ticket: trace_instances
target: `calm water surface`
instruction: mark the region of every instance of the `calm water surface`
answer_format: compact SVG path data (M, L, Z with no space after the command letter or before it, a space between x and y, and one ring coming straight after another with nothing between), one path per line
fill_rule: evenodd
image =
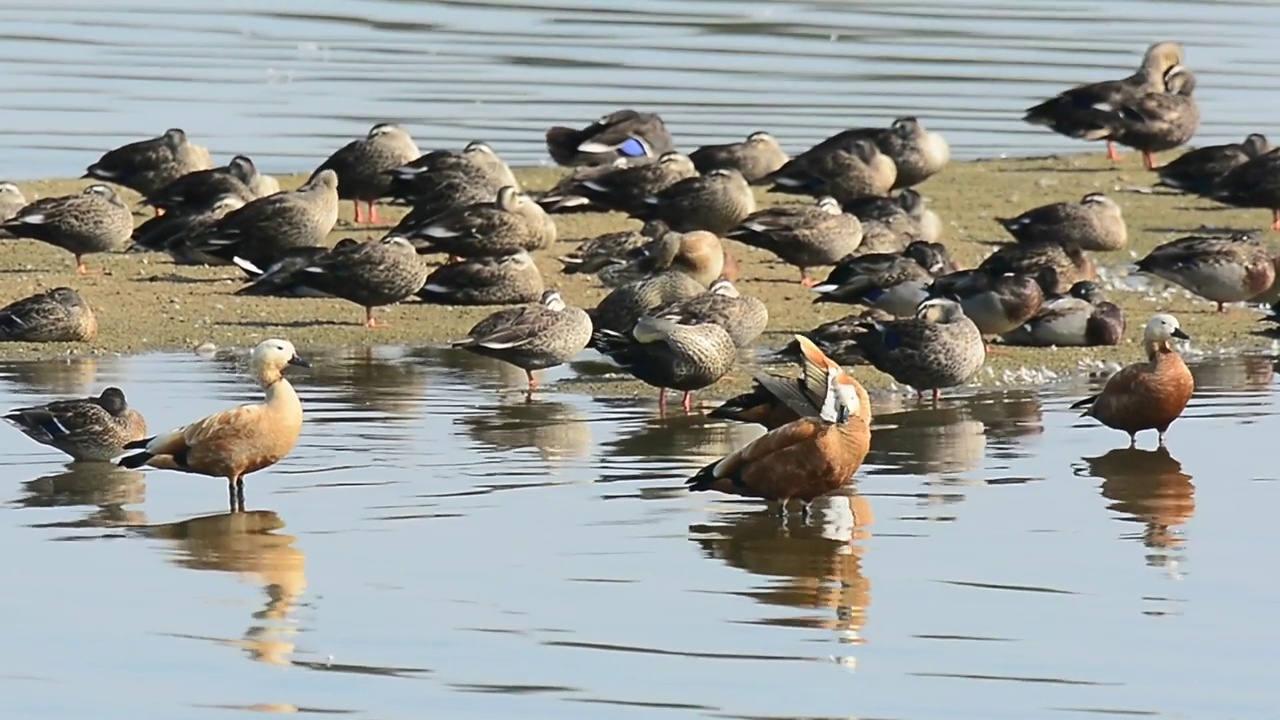
M163 472L64 467L62 458L4 427L0 441L8 502L0 508L0 539L12 583L0 602L8 622L0 678L6 717L223 717L255 711L344 713L363 718L451 717L1006 718L1074 717L1274 718L1280 589L1273 527L1280 490L1270 452L1278 403L1269 359L1255 358L1196 366L1199 393L1170 436L1170 451L1124 449L1125 437L1079 420L1066 406L1087 387L961 395L936 408L880 397L873 449L851 495L832 499L809 524L781 522L752 503L678 490L689 472L750 438L755 431L688 416L657 420L653 401L602 400L554 391L522 403L516 378L453 351L380 349L313 355L317 367L295 378L309 416L298 447L284 464L249 478L247 515L227 516L222 481ZM121 385L158 430L257 395L231 360L149 354L135 358L0 364L0 405L6 408Z
M246 0L9 0L0 5L0 93L6 102L0 138L0 175L15 179L77 175L105 149L179 125L222 157L247 152L272 173L308 169L376 121L406 122L423 147L455 147L474 139L486 139L515 164L543 162L542 132L553 123L581 124L622 105L662 112L683 149L768 128L796 151L850 125L881 124L895 116L914 113L949 136L958 156L1022 155L1081 149L1081 145L1020 123L1020 109L1068 84L1115 77L1135 66L1144 48L1153 40L1181 40L1198 75L1203 120L1198 143L1237 139L1252 131L1275 132L1277 55L1269 29L1280 25L1280 4L1254 1L1067 0L1051 3L915 0L651 0L631 4L604 0L327 0L268 3Z

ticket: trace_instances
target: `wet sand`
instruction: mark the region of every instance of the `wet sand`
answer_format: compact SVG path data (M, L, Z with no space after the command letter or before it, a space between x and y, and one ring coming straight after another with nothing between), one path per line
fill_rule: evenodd
M5 240L0 268L4 281L0 302L6 303L61 284L77 288L97 312L101 335L92 343L44 344L0 343L0 357L16 359L188 349L210 342L219 348L248 346L268 337L287 337L302 347L364 346L385 344L438 345L460 336L494 308L455 308L411 302L379 311L390 327L366 330L361 308L341 300L235 297L244 280L237 268L175 266L165 254L135 253L89 256L89 267L108 271L104 276L77 278L70 254L41 242ZM1099 153L1059 157L959 162L918 188L944 222L943 240L963 267L971 267L1008 238L993 218L1012 216L1042 203L1078 199L1091 190L1107 192L1122 205L1130 232L1129 250L1093 255L1099 267L1122 276L1131 262L1161 242L1208 229L1259 230L1272 240L1267 211L1230 209L1209 201L1150 189L1155 175L1142 169L1139 155L1131 153L1114 166ZM1193 352L1219 353L1270 349L1273 340L1259 334L1258 310L1237 306L1221 315L1212 304L1153 279L1140 278L1108 290L1109 298L1125 310L1128 320L1125 344L1110 348L1005 348L990 357L978 384L1036 384L1045 381L1044 369L1062 377L1136 360L1142 355L1136 344L1146 318L1157 310L1175 313L1193 339ZM783 345L792 334L858 310L850 306L812 303L813 294L799 286L795 268L776 262L770 254L727 241L742 266L741 291L764 299L771 311L770 327L760 344L767 349ZM556 257L570 250L577 240L639 224L619 213L557 215L561 242L535 256L548 286L559 287L569 302L590 308L607 293L592 277L562 275ZM403 208L381 206L378 227L353 226L351 203L343 202L341 220L329 239L379 237L405 212ZM47 180L19 184L29 198L77 192L88 180ZM574 380L573 389L602 394L649 393L638 384ZM516 173L530 191L550 187L564 171L550 168L527 168ZM750 375L741 370L706 393L714 398L745 387ZM857 372L870 387L886 387L892 381L869 367ZM768 195L757 189L762 204L803 201L792 196ZM302 183L303 175L282 179L287 188ZM141 209L138 223L150 213Z

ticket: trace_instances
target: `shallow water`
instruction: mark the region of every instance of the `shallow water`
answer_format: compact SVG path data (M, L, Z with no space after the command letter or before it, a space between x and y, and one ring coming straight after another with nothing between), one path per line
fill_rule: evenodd
M16 0L0 6L0 92L7 100L0 140L0 174L13 179L77 175L105 149L179 125L222 157L248 152L269 172L294 172L309 168L378 121L404 121L424 147L455 147L474 139L487 139L514 164L543 162L542 131L556 123L582 124L622 105L660 111L683 149L768 128L794 151L847 126L882 123L912 113L946 133L960 157L1039 154L1083 147L1020 122L1020 110L1069 84L1116 77L1134 67L1150 41L1180 40L1198 77L1203 123L1198 143L1218 142L1272 130L1274 60L1268 29L1280 23L1280 5L1247 1L1073 0L1032 6L991 0L838 2L831 0L653 0L623 8L610 0L453 1L353 0L267 5L246 0L103 0L90 4L68 0Z
M63 467L61 457L5 427L0 442L9 501L0 511L0 541L13 584L0 598L0 614L10 619L0 663L0 690L13 717L214 717L249 711L347 713L357 717L607 717L1006 718L1145 715L1182 718L1273 718L1275 614L1280 592L1271 527L1280 487L1268 455L1278 403L1269 359L1253 358L1195 366L1200 392L1170 434L1170 451L1124 450L1125 437L1078 419L1066 406L1088 387L1062 385L1062 395L1024 391L962 393L935 409L895 397L878 397L875 443L852 493L830 500L808 525L793 517L785 527L756 504L679 490L684 476L754 435L752 429L683 416L659 421L652 400L600 400L551 390L525 405L510 372L452 351L380 349L312 354L316 368L295 375L309 417L298 447L284 463L248 479L246 516L227 516L222 482L170 473ZM4 408L121 385L157 430L254 396L233 360L150 354L132 358L0 364L0 405Z

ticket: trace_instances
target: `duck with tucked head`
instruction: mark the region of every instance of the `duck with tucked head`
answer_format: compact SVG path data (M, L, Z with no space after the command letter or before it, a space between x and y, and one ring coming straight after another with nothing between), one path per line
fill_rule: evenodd
M1097 284L1091 281L1081 281L1074 284L1067 294L1046 298L1039 313L1021 326L1004 334L1002 338L1005 344L1029 346L1112 346L1120 344L1125 328L1125 318L1122 309L1105 299Z
M745 141L726 144L702 146L688 155L699 172L706 173L714 169L727 168L735 169L742 173L749 183L757 183L783 166L790 159L772 135L763 131L750 134Z
M4 415L4 419L35 441L62 451L77 461L108 461L122 454L127 444L146 436L146 424L142 415L128 405L123 391L115 387L108 387L98 396L81 399L56 401L38 406L15 409Z
M882 310L898 317L912 317L921 302L928 298L928 288L949 263L944 247L941 253L934 250L932 243L918 241L911 243L902 253L872 253L847 257L839 262L824 280L811 288L818 295L814 303L827 302L864 305Z
M916 390L918 397L930 389L935 403L939 398L941 389L960 385L975 376L984 364L986 355L985 344L978 328L965 314L961 304L951 300L936 298L922 302L914 318L869 323L856 341L864 356L874 367Z
M1087 253L1076 244L1039 240L1035 241L1004 244L980 263L978 269L994 276L1010 273L1030 275L1039 275L1048 268L1056 273L1057 287L1047 288L1052 293L1066 292L1073 284L1082 280L1097 280L1096 267Z
M692 411L692 392L714 384L735 366L736 348L729 333L719 325L712 323L685 325L672 319L645 316L639 319L626 335L611 330L596 328L592 341L595 348L621 365L636 378L659 389L659 413L665 416L667 388L683 391L682 406L686 412Z
M990 274L980 270L961 271L938 278L930 288L931 296L953 299L960 303L966 316L974 322L984 336L1002 334L1020 326L1040 312L1046 293L1052 293L1057 284L1056 271L1051 268L1043 268L1034 275L1014 273Z
M1276 268L1267 245L1251 233L1238 233L1228 236L1189 236L1160 245L1136 263L1138 270L1177 284L1198 295L1216 303L1218 312L1225 312L1225 303L1241 302L1255 297L1270 289L1276 278Z
M693 324L712 323L720 325L729 333L736 347L742 349L749 347L764 331L768 323L769 315L766 305L758 298L742 295L734 284L726 279L718 279L703 293L694 297L665 304L650 311L648 315L673 319L682 324Z
M1239 165L1222 176L1209 191L1208 196L1220 202L1239 207L1271 209L1273 215L1272 230L1280 230L1280 149L1272 149Z
M554 367L567 362L586 347L592 336L592 321L584 310L567 305L558 291L546 290L538 302L524 307L499 310L476 324L470 331L467 338L453 342L452 346L509 363L525 371L528 381L528 393L539 387L532 371Z
M643 220L660 219L676 232L708 231L721 236L737 225L757 209L756 202L751 188L741 173L733 169L716 169L707 174L684 179L651 196L644 199L644 205L635 215Z
M722 405L708 413L708 417L762 425L769 431L804 417L818 416L826 395L828 374L831 370L840 368L839 364L825 353L809 338L797 334L794 341L798 351L801 374L797 379L765 373L755 373L751 391L726 400ZM856 413L869 428L871 421L871 406L869 397L861 384L853 380L859 403Z
M714 490L728 494L780 502L779 514L786 514L788 500L798 499L806 516L811 501L847 485L861 465L869 449L871 435L863 406L865 395L856 381L836 363L820 361L815 354L815 360L825 368L825 385L820 405L815 409L810 401L797 393L787 395L795 398L797 419L773 429L734 452L702 469L687 481L690 491ZM820 355L815 347L808 351Z
M283 370L290 365L309 367L308 363L299 358L292 343L277 338L258 343L250 355L250 371L255 380L265 391L265 402L244 405L216 413L163 434L129 443L124 447L141 451L119 459L119 465L127 468L152 467L227 479L232 511L244 511L244 476L272 466L289 454L299 437L303 421L303 411L298 397L291 384L283 377Z
M690 158L674 151L662 154L653 162L640 165L629 165L621 161L609 166L580 168L542 196L538 203L549 212L615 210L632 214L644 212L646 198L659 194L679 181L699 176Z
M190 142L184 131L174 127L158 137L129 143L106 153L96 162L88 167L83 177L107 181L130 188L146 196L155 192L167 184L188 173L213 167L208 149Z
M1157 185L1200 195L1211 195L1220 179L1239 166L1270 151L1272 147L1264 134L1252 133L1241 142L1202 147L1192 150L1165 164L1156 171L1159 178Z
M1113 251L1123 249L1127 243L1127 228L1119 205L1102 193L1093 192L1086 195L1077 203L1060 202L1037 207L1011 219L997 218L998 222L1015 238L1023 242L1053 242L1073 244L1084 250L1101 251Z
M1172 338L1190 340L1174 316L1166 314L1156 314L1145 325L1143 340L1148 359L1125 367L1110 377L1101 392L1071 405L1072 410L1084 408L1083 417L1093 417L1108 427L1129 433L1132 447L1136 442L1136 433L1154 428L1158 433L1159 443L1163 447L1167 428L1182 414L1194 391L1194 379L1180 355L1170 345Z
M96 339L98 332L98 323L91 307L76 290L68 287L58 287L43 293L38 293L0 308L0 341L35 342L80 342Z
M1169 71L1183 62L1183 50L1180 44L1172 42L1160 42L1149 46L1137 71L1126 78L1077 86L1026 110L1023 119L1029 124L1046 126L1057 133L1071 137L1080 137L1092 126L1094 107L1119 108L1153 92L1166 91L1165 76ZM1113 142L1108 139L1107 158L1113 160L1121 159Z
M554 126L547 130L545 137L548 153L557 164L565 166L596 165L609 164L619 159L636 163L645 162L675 149L672 139L659 115L630 109L622 109L603 116L579 130L561 126Z
M378 219L375 202L389 192L392 180L390 172L418 158L420 153L409 133L402 126L391 123L380 123L373 126L364 138L352 141L336 151L316 169L315 174L327 169L336 173L338 198L352 200L356 223L376 223ZM363 200L368 211L362 215L360 205Z

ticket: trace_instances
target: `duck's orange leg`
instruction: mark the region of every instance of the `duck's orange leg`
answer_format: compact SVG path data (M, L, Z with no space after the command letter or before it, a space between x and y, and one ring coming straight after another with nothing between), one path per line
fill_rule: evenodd
M85 263L81 255L75 255L76 265L76 271L78 275L84 276L105 274L105 270L90 270Z
M366 309L366 320L364 326L371 329L374 328L387 327L390 325L383 321L378 320L375 315L375 308L370 307Z
M936 388L932 392L932 401L935 405L940 401L940 389Z
M667 405L666 400L666 392L665 388L659 388L659 400L658 404L660 417L665 418Z
M1114 141L1108 139L1107 144L1107 158L1112 161L1118 161L1122 158L1117 150Z
M354 213L354 221L357 225L365 221L361 211L360 202L357 198L352 200Z
M693 393L691 391L687 391L683 394L682 405L685 412L688 413L692 411L692 397Z
M802 267L800 268L801 278L800 283L803 288L811 288L818 284L817 281L809 277L808 272L808 268Z
M367 222L373 224L378 222L378 216L376 208L376 201L370 200L368 203L368 212L366 216Z
M1272 229L1280 231L1280 209L1273 209L1273 222L1271 226Z
M1143 153L1144 167L1149 170L1156 170L1158 166L1155 156L1151 152L1144 151Z
M538 388L538 383L531 370L526 370L526 374L528 382L528 390L531 392Z

